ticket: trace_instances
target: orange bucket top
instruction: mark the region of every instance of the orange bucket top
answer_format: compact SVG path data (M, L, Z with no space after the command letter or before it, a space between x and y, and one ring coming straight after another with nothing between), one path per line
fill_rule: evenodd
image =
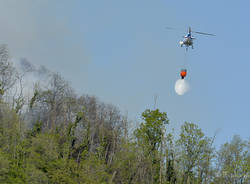
M185 78L187 74L187 70L186 69L182 69L184 70L181 70L180 75L182 78L183 80Z

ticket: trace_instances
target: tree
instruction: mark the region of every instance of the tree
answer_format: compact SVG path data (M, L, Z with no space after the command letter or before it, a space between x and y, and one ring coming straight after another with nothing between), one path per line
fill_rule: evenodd
M3 96L7 93L10 88L12 88L15 83L17 79L17 74L16 70L11 62L9 61L10 59L9 53L6 45L0 45L0 101L2 100Z
M71 122L76 115L77 112L72 112L72 107L76 102L75 95L72 88L69 86L68 82L63 79L59 74L52 73L48 84L46 87L41 87L43 86L36 85L33 97L32 97L29 105L30 109L30 113L29 114L32 118L32 124L37 121L47 122L43 126L48 129L55 131L59 127L63 128L67 127L67 123Z
M191 183L197 178L197 174L195 174L195 168L199 165L201 160L203 160L203 155L201 154L205 153L205 149L209 143L204 135L204 133L198 127L198 126L192 123L185 122L184 125L181 126L181 130L180 137L177 141L177 145L179 148L179 160L181 164L182 168L183 176L182 175L183 181L181 182L186 183Z
M217 182L223 183L248 184L250 180L249 176L250 172L250 156L249 147L247 142L242 140L239 135L235 135L230 143L226 143L222 145L220 149L217 153L217 167L219 175L216 179Z
M168 124L169 119L168 121L167 115L164 111L162 114L159 110L160 109L152 110L146 109L142 114L142 118L145 122L141 123L139 128L135 130L135 136L138 144L143 150L143 157L147 159L147 158L151 158L151 169L152 173L151 178L152 183L159 183L160 179L160 166L161 162L160 153L160 147L162 143L164 134L165 134L165 125Z
M166 162L166 182L170 183L171 184L175 184L177 181L177 176L175 164L175 153L173 139L173 135L170 133L169 133L166 138L167 143L166 148L166 155L165 153L166 159L165 158Z

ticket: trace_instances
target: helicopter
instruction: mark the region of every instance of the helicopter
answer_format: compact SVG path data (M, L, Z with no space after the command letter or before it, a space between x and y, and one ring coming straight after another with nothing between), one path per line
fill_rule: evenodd
M183 47L183 45L186 46L186 51L187 51L189 46L193 47L191 48L194 49L193 42L193 40L196 38L192 36L192 33L200 34L205 35L212 36L216 36L216 35L208 33L193 31L192 32L191 27L188 28L188 33L184 36L183 37L184 39L179 42L180 46ZM165 28L168 29L173 29L175 28L167 27Z

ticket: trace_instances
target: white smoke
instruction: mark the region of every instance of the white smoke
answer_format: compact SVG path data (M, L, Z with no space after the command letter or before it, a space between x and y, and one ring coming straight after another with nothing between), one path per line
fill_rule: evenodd
M183 79L180 79L176 81L175 86L175 90L178 95L183 95L187 92L189 91L190 87L188 83L188 82Z
M40 65L36 65L31 62L25 58L18 59L14 58L12 60L18 75L15 85L10 93L10 96L16 96L21 95L27 100L28 100L32 97L34 93L34 89L35 85L46 86L48 85L49 77L52 72L44 66Z

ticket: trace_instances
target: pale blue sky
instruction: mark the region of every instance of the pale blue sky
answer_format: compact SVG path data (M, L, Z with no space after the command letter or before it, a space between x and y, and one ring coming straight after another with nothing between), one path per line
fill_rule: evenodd
M13 58L25 57L36 64L43 64L52 70L60 73L69 81L79 94L86 93L96 95L100 100L117 105L123 112L127 111L132 120L138 119L141 112L148 108L152 108L154 103L154 95L158 95L157 107L169 114L171 126L178 130L185 120L199 125L207 135L212 136L215 131L220 130L216 141L217 145L230 140L233 134L238 134L245 138L250 137L249 113L250 95L249 74L250 65L249 56L250 31L249 16L250 1L244 0L236 1L224 0L196 1L144 0L53 0L25 0L21 2L17 0L2 1L0 8L0 17L1 31L0 42L8 44ZM195 48L185 55L185 50L179 47L178 43L189 25L194 29L198 31L214 33L216 37L196 35ZM191 86L191 90L183 96L178 96L174 90L175 81L179 78L179 71L183 66L184 61L188 70L187 80ZM166 26L183 28L183 31L177 31L165 30Z

